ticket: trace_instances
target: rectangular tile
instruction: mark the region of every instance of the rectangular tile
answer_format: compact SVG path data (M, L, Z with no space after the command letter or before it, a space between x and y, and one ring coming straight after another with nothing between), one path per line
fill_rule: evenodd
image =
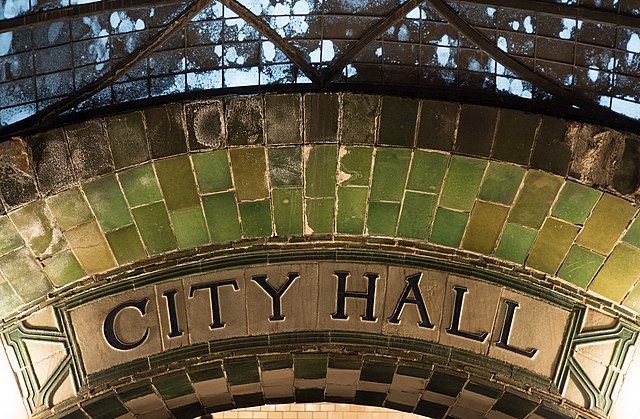
M376 119L380 98L376 95L355 94L345 93L342 97L342 120L340 125L341 131L340 140L342 144L374 144L376 133Z
M97 222L93 221L76 227L65 232L65 236L70 246L73 250L81 265L86 272L90 274L102 272L112 268L116 267L116 262L104 237L98 226Z
M370 197L371 201L389 201L400 202L402 199L407 177L411 156L411 149L389 148L380 147L376 151Z
M264 144L262 120L263 110L263 101L261 96L248 96L246 97L235 97L225 98L225 111L228 141L230 145L243 145Z
M384 202L370 202L367 217L367 230L369 235L377 236L394 237L396 230L400 209L400 203Z
M3 315L8 313L19 307L22 303L21 299L15 292L9 283L5 280L0 280L0 314Z
M139 231L148 253L152 255L169 251L177 248L177 244L169 220L165 205L163 201L131 209Z
M535 170L529 170L525 176L524 184L522 186L509 217L509 222L518 224L536 229L539 229L548 213L550 207L553 202L562 183L562 179L544 172Z
M337 233L362 235L364 230L364 223L367 204L368 188L346 187L339 186L338 191Z
M156 173L166 202L167 208L171 211L195 207L199 205L199 201L193 172L190 160L188 156L179 156L161 160L155 162Z
M635 283L640 275L640 250L634 248L624 243L619 243L605 262L603 266L589 286L589 290L597 293L616 302L620 302Z
M77 186L66 191L62 192L47 199L47 205L54 216L59 227L64 231L89 221L93 219L93 215L84 197Z
M0 256L10 252L17 249L23 245L24 241L18 233L10 219L6 216L0 216Z
M509 207L480 201L477 201L471 213L469 221L462 243L462 248L480 253L487 254L492 254L504 225L507 215L509 211Z
M48 280L40 266L25 246L4 256L0 257L0 272L5 279L9 282L19 297L25 302L29 302L46 295L52 288L51 284Z
M571 150L567 142L565 142L565 134L568 128L568 123L558 118L544 116L536 137L534 150L531 159L531 166L535 168L554 173L562 176L566 175L571 159Z
M304 129L306 143L333 142L337 142L337 133L339 108L338 95L330 93L319 93L317 94L308 94L304 95Z
M102 175L113 171L113 165L106 134L101 120L94 120L64 128L67 136L71 157L76 174L80 180L86 180L96 176Z
M60 287L83 277L87 274L83 270L74 254L69 249L56 254L42 262L44 266L44 271L55 287Z
M116 169L126 167L149 160L149 150L146 137L146 129L143 122L143 117L141 112L137 111L113 116L106 118L109 141Z
M566 257L558 273L559 277L573 283L579 287L586 288L591 281L602 264L605 258L598 254L576 245L573 245Z
M446 169L449 162L449 155L441 153L429 152L419 150L415 150L411 166L409 177L407 184L407 189L416 191L420 191L439 194L441 189Z
M9 217L18 231L29 247L34 253L36 257L41 258L49 256L58 252L67 247L64 237L53 219L53 217L45 205L43 201L39 200L31 203L9 214Z
M323 199L307 199L305 203L306 207L306 223L305 234L315 233L316 234L325 234L333 232L334 220L334 198L327 198Z
M602 192L584 185L568 181L564 183L557 200L552 210L552 215L559 218L577 225L583 225L594 206L601 196Z
M108 231L122 227L132 222L128 206L125 200L117 180L115 174L111 174L103 177L91 182L84 184L83 188L90 205L93 210L100 225L104 231Z
M511 261L516 263L523 264L537 235L538 231L530 228L511 223L507 223L504 228L501 238L495 253L497 257Z
M122 265L146 258L146 254L137 230L134 223L116 230L106 233L106 237L110 247L119 265Z
M305 195L310 198L331 197L335 196L337 161L337 145L316 145L314 146L305 146L304 152L305 154Z
M120 172L118 177L126 198L130 206L133 207L147 204L161 200L162 196L154 170L151 162L143 165Z
M298 144L302 143L300 122L302 110L302 102L300 94L275 94L275 95L265 95L265 133L268 144Z
M548 218L540 231L532 248L529 256L526 261L527 266L549 273L554 274L560 266L576 236L580 227L552 218Z
M437 203L438 195L427 194L423 194L407 191L404 200L398 228L397 236L401 237L424 240L428 237L434 216L435 207Z
M220 194L202 196L202 198L205 214L212 242L223 242L241 239L241 232L237 206L234 192L225 192Z
M640 248L640 216L636 216L635 220L632 223L628 230L623 237L623 241L636 247L636 248Z
M237 197L239 201L260 199L268 197L269 193L267 185L267 175L265 150L262 146L258 148L249 148L233 149L229 150L233 176L235 183Z
M370 178L372 165L372 159L373 147L360 147L344 146L339 149L340 160L340 164L338 181L339 185L346 186L368 186L370 182Z
M275 188L272 191L273 212L276 234L282 236L300 235L303 234L303 208L302 187L298 188L291 188L287 189Z
M416 128L416 121L419 101L414 99L389 96L383 96L382 101L378 144L394 145L412 148L414 144L414 139Z
M184 134L182 107L179 103L167 106L155 108L149 108L144 111L151 154L152 158L161 158L183 153L187 151L186 140Z
M491 161L483 179L479 195L481 199L493 202L500 203L507 205L511 205L517 193L525 173L525 169L521 167L494 161Z
M437 208L435 217L430 237L431 242L451 247L458 247L462 239L466 225L468 220L469 214L465 212L459 212L443 208Z
M227 150L218 150L210 152L193 154L191 157L193 164L200 192L201 193L209 193L228 190L233 188Z
M290 147L272 147L268 148L269 169L270 178L272 187L293 186L302 186L302 147L298 146Z
M64 132L62 128L57 128L26 138L31 150L33 164L37 177L39 189L44 196L51 196L65 189L75 181L75 177L69 154L69 150Z
M186 374L181 372L176 373L172 373L154 377L152 381L155 387L159 393L165 400L172 399L194 393L193 389Z
M580 245L605 255L609 254L622 233L626 228L636 212L636 208L630 203L622 199L609 194L605 193L598 202L587 220L578 238L576 243Z
M461 109L456 141L454 145L454 150L470 155L488 157L491 149L497 117L497 108L474 105L468 105L464 104Z
M243 238L270 237L272 233L272 231L270 200L265 200L246 202L240 202L239 207L242 231Z
M203 245L209 242L209 236L201 206L198 206L194 208L176 211L170 213L170 217L174 230L178 247L182 249L190 248Z
M452 150L454 139L459 104L455 103L430 100L423 100L422 105L419 127L417 138L417 146L423 148L434 149L448 151Z
M485 160L453 155L451 159L440 200L440 205L449 208L470 211L476 198L487 163Z
M185 105L185 118L188 135L188 144L190 150L213 149L218 149L226 146L226 133L224 120L223 99L216 99L203 102L193 102Z
M492 151L492 155L495 159L524 165L528 165L538 122L538 115L507 109L501 109L500 116L496 133L495 143Z

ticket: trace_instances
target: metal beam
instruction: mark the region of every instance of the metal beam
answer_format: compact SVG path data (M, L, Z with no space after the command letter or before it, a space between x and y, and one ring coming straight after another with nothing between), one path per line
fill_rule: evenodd
M263 19L255 15L247 8L235 0L219 0L222 4L230 9L261 34L263 35L284 53L314 84L320 83L320 74L300 53L297 49L284 39Z

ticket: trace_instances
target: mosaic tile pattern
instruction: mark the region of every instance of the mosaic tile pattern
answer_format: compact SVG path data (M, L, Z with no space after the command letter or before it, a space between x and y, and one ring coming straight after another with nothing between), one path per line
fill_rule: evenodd
M447 138L446 121L433 126L434 113L445 113L454 119L459 112L461 124L471 124L471 108L450 104L436 108L434 102L351 94L272 95L230 99L167 106L67 127L40 135L40 147L54 147L63 140L72 152L55 155L73 168L73 174L57 174L57 166L35 152L32 156L33 177L29 178L42 195L37 200L28 191L11 201L2 189L7 215L0 216L0 285L3 289L0 312L6 314L76 280L169 252L241 240L280 236L364 236L416 240L493 256L555 276L638 311L640 304L634 288L640 274L640 226L637 209L627 198L588 186L590 173L574 173L573 162L581 158L580 151L570 149L569 137L575 134L564 121L492 109L472 109L484 118L496 118L496 128L481 151L465 138L466 127L451 125L458 136ZM503 124L518 123L534 131L522 146L508 146L507 131ZM278 114L283 125L239 123L247 99L256 118ZM397 107L408 112L397 132L388 125ZM547 147L549 140L570 154L560 163L558 150ZM530 147L529 158L519 147ZM26 144L15 139L18 150ZM136 156L121 152L123 146ZM317 111L329 117L315 117Z

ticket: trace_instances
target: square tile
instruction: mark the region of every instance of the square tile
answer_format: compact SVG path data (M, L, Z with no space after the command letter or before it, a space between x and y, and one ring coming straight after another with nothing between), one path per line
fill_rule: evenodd
M195 393L186 374L182 372L177 372L154 377L152 380L153 384L156 389L165 400L168 400Z
M182 249L190 248L203 245L209 242L209 237L202 208L199 206L189 209L181 210L170 213L171 222L173 226L178 247Z
M575 284L583 288L587 287L604 261L605 257L576 245L573 245L566 257L558 273L559 277Z
M135 225L131 224L116 230L112 231L106 234L106 237L110 247L119 265L130 263L139 260L146 258L146 253Z
M223 242L241 239L241 232L237 206L234 192L224 192L218 194L210 195L206 195L202 197L203 206L212 242Z
M406 191L404 201L402 207L402 211L399 222L397 235L401 237L424 240L428 237L434 216L438 195L424 194Z
M640 249L640 217L636 216L635 220L632 223L628 230L623 237L623 241L636 247Z
M271 183L272 187L293 186L302 186L303 173L302 168L302 147L298 146L291 147L268 147L269 171Z
M415 150L411 164L411 168L409 178L407 184L407 189L414 191L421 191L431 193L439 194L441 189L444 177L449 161L449 155L441 153L430 152L419 150Z
M305 195L310 198L331 197L335 196L337 157L337 145L316 145L314 146L305 146L304 152L305 158Z
M229 161L226 149L209 152L194 154L191 156L200 192L201 194L228 190L233 188Z
M462 243L462 248L484 254L491 254L495 248L497 241L502 230L510 208L505 206L485 202L477 200L475 205L471 213L469 221Z
M303 234L303 207L302 188L294 188L288 189L274 188L272 191L273 214L276 234L280 236L284 236L299 235Z
M537 235L538 231L533 229L515 224L506 223L495 254L499 257L506 260L520 264L523 264Z
M59 227L64 231L94 219L91 211L84 197L77 186L66 191L62 192L47 199L47 204L51 212L54 216Z
M132 209L133 216L148 253L152 255L169 251L177 248L177 244L170 223L165 205L163 201L143 206Z
M90 182L83 185L84 192L90 204L103 231L110 231L124 226L132 222L128 207L115 174L111 174Z
M372 158L373 148L369 147L360 147L344 146L339 149L339 158L340 156L338 183L342 186L368 186L370 181L370 177L372 166Z
M497 401L493 408L493 410L515 417L524 417L532 411L538 404L538 403L510 392L505 392L503 396Z
M112 160L106 133L103 124L101 120L93 120L86 122L66 127L65 130L67 137L72 162L79 180L85 180L111 172L113 168Z
M526 261L526 266L548 273L555 274L570 248L578 232L579 227L553 218L548 218L539 233Z
M152 164L148 163L143 165L128 169L118 173L119 180L129 205L133 207L156 202L162 199L162 195L158 183Z
M183 153L187 151L187 147L184 132L182 109L181 104L174 104L161 107L146 109L144 113L147 129L147 134L152 158L161 158Z
M226 146L226 125L224 121L223 100L209 100L211 101L189 103L184 106L186 126L188 134L188 142L190 150L210 149L218 149ZM184 134L180 133L179 140L183 138ZM152 136L149 136L150 141Z
M322 379L326 378L327 372L327 356L322 354L294 354L293 361L294 377L297 379Z
M525 176L525 179L508 219L509 222L537 229L541 227L544 220L545 219L562 183L562 179L544 172L533 170L529 170Z
M155 162L156 173L166 202L167 208L172 211L189 208L199 205L199 201L193 172L190 160L188 156L179 156L161 160Z
M95 398L81 404L82 408L93 418L107 418L112 417L114 418L125 414L128 412L114 393L111 392Z
M43 201L39 200L31 203L9 214L9 217L20 234L34 253L36 257L41 258L50 256L66 248L67 246L61 231L56 224L51 213L45 205ZM9 242L16 242L15 237L14 239Z
M44 269L45 272L53 284L57 287L65 285L81 278L86 275L75 256L70 250L65 250L43 261Z
M571 150L568 143L564 140L568 127L568 123L555 117L544 116L536 137L534 150L531 159L531 166L535 168L554 173L562 176L566 175L571 159Z
M491 161L484 177L479 195L481 199L506 205L511 205L521 183L525 170L521 167L494 161Z
M470 211L472 207L479 190L480 185L487 163L485 160L453 155L451 159L448 172L446 178L440 200L440 206L448 208L461 210Z
M634 284L640 275L640 251L624 243L620 243L614 249L605 262L603 266L589 286L589 290L597 293L605 297L617 302L621 301Z
M467 379L460 375L453 375L439 370L435 370L427 385L426 390L451 397L457 397L459 393L462 389Z
M17 250L0 257L0 272L5 279L10 283L12 287L23 302L29 302L44 296L52 290L52 286L39 265L25 246Z
M396 368L395 363L390 363L369 361L365 360L361 372L360 381L367 381L380 383L391 384Z
M584 185L568 181L564 183L556 202L552 210L552 215L561 219L577 225L583 225L598 200L600 199L602 192Z
M245 358L224 360L224 368L226 372L229 385L234 386L252 383L259 383L260 379L256 357L249 357Z
M229 151L237 195L238 200L254 200L268 197L269 193L267 185L267 175L265 149L261 147L257 148L244 148L232 149Z
M393 148L381 148L376 149L376 153L372 179L370 199L374 201L383 200L388 201L401 202L407 177L411 156L411 150L407 149Z
M468 221L469 213L455 211L444 208L437 208L435 218L430 237L431 242L451 247L458 247L461 241Z
M391 202L370 202L367 218L367 231L369 235L376 236L394 237L396 230L400 209L400 204Z
M227 130L228 142L231 145L243 145L264 144L262 120L263 108L263 101L261 96L250 96L248 97L239 97L225 98L225 109Z
M270 200L265 200L246 202L240 202L239 207L243 238L270 237L272 233L271 211L270 204Z

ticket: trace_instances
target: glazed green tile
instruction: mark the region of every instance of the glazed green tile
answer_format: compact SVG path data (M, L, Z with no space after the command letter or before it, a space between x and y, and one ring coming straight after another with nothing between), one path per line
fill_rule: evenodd
M149 148L147 144L146 131L143 121L142 112L137 111L129 113L117 115L106 118L108 135L110 144L111 151L116 169L118 169L140 163L149 159Z
M181 372L176 373L172 373L153 378L153 384L157 390L164 399L172 399L194 393L194 392L187 375Z
M180 156L156 161L155 164L156 171L168 210L172 211L194 207L199 205L199 201L193 172L190 160L188 156Z
M340 110L339 95L334 93L313 93L303 95L304 103L304 135L306 143L337 142L338 122Z
M206 218L212 242L223 242L241 239L241 232L237 206L235 196L233 192L218 193L220 194L202 196L202 199Z
M591 214L585 223L582 231L576 243L605 255L609 254L622 233L627 227L636 212L636 208L630 203L622 199L609 194L605 193L594 208Z
M67 247L64 237L55 222L50 212L45 206L44 201L39 200L31 203L8 215L15 227L37 257L46 257L61 251Z
M321 354L295 354L293 358L293 363L294 377L300 379L318 379L325 378L327 374L327 365L328 359L327 355Z
M94 419L100 419L115 418L127 414L128 412L126 408L122 404L115 394L112 392L105 395L94 398L81 404L82 408Z
M370 179L373 147L358 147L348 146L340 149L340 168L341 176L339 180L341 186L368 186Z
M467 211L470 211L474 204L487 163L485 160L461 156L453 155L451 160L440 200L440 206Z
M481 201L477 201L471 213L462 244L462 248L484 254L492 254L509 212L509 207Z
M253 200L267 198L269 195L266 176L267 171L266 168L265 151L262 146L257 148L244 148L232 149L229 151L237 195L238 200L242 201L247 200Z
M469 215L468 213L455 211L444 208L437 208L434 221L430 237L431 242L451 247L458 247L462 239Z
M537 234L537 230L515 224L507 223L502 234L501 238L495 253L497 257L517 263L523 264L535 239Z
M302 147L296 146L291 147L274 147L268 148L269 169L271 184L273 187L286 186L302 186Z
M147 204L161 200L162 196L152 165L149 163L120 172L118 175L119 180L129 205L133 207Z
M599 254L595 253L576 245L572 246L563 263L558 273L559 277L575 284L585 289L597 272L605 258Z
M275 227L277 235L284 236L298 235L303 234L303 192L301 187L288 189L274 188L272 191L272 197Z
M537 170L529 170L525 176L524 183L517 197L509 217L509 222L518 224L536 229L539 229L543 223L562 183L562 178Z
M376 151L370 198L373 201L391 201L400 202L402 199L410 162L411 158L411 150L402 148L389 148L379 147Z
M112 174L83 185L83 188L89 202L103 231L109 231L126 225L132 222L129 210L115 175Z
M395 235L400 209L400 203L382 202L370 202L368 211L367 222L368 235L392 237Z
M507 109L501 109L500 115L495 137L495 141L492 152L493 159L528 165L538 122L538 115Z
M441 153L428 152L420 150L415 150L411 166L411 168L407 185L407 189L411 190L420 191L431 193L440 193L445 173L449 160L449 155Z
M108 245L96 221L92 221L76 227L65 232L65 235L70 246L73 250L81 265L86 272L90 274L102 272L112 268L116 266L116 262Z
M148 253L151 255L169 251L177 248L177 244L169 220L166 208L163 201L131 209L136 222L137 226Z
M548 273L553 274L557 271L566 255L578 232L579 227L553 218L548 218L539 233L526 261L526 266Z
M62 192L47 199L47 203L51 212L54 216L59 227L64 231L94 219L91 211L83 195L78 187L74 187L66 191Z
M397 236L414 239L425 240L428 236L433 219L438 196L430 194L423 194L407 191L404 200L398 228Z
M382 100L380 121L379 134L379 144L394 145L408 147L413 147L416 127L416 123L419 101L414 99L389 96L383 96Z
M589 215L594 206L601 196L602 192L584 185L567 181L564 185L561 190L557 200L552 210L552 215L556 217L575 224L582 225Z
M637 312L640 311L640 286L635 285L632 289L630 293L626 297L621 304ZM0 309L1 311L3 306L0 300ZM2 287L0 289L0 294L2 291ZM0 286L1 287L1 283Z
M194 208L177 211L170 213L170 218L173 225L178 247L182 249L194 247L203 245L209 242L209 238L203 213L201 207L199 206Z
M310 198L333 197L335 193L336 181L337 157L337 146L328 144L326 145L316 145L305 149L305 154L308 153L306 158L305 177L305 195Z
M511 205L520 185L525 172L525 168L499 162L491 161L483 179L479 195L481 199L493 202L500 203L507 205Z
M640 248L640 216L636 216L636 218L624 236L623 241L636 247L636 248ZM0 237L0 241L2 240ZM0 230L1 232L1 227Z
M4 256L0 257L0 271L2 275L11 285L19 297L25 302L29 302L46 295L52 288L40 266L25 246Z
M211 152L192 154L192 160L200 192L203 193L209 193L228 190L233 188L227 150L218 150Z
M621 301L640 276L640 250L634 248L624 243L619 243L605 262L603 266L589 286L589 290L597 293L616 302Z
M367 204L368 188L344 187L340 186L338 190L337 232L347 234L355 234L359 235L363 234L364 228L364 223Z
M122 228L106 233L106 239L119 265L122 265L146 258L146 253L143 246L135 225L131 224Z
M57 287L59 287L81 278L86 275L85 271L83 270L74 254L70 250L66 250L55 255L43 261L45 272L53 284Z
M22 246L24 242L16 230L11 221L8 217L2 216L0 219L0 256L1 256Z
M312 233L319 234L333 233L334 215L334 198L326 198L324 199L306 199L306 225L308 226Z
M11 286L8 281L0 281L0 315L3 315L12 311L18 307L23 303L20 298L15 292Z
M270 200L265 200L246 202L240 202L239 207L242 230L243 238L267 237L271 236L272 232L271 215Z

